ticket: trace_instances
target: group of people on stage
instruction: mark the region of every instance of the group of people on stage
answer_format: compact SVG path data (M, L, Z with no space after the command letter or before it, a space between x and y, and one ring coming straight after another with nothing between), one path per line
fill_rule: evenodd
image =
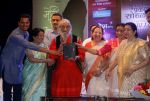
M51 75L50 83L50 96L55 97L78 97L83 93L90 96L125 97L131 97L130 91L133 87L133 86L141 82L145 79L150 79L150 65L149 67L150 59L150 40L149 41L138 38L137 27L134 23L128 22L124 24L120 24L116 25L116 38L112 39L107 42L103 39L104 30L102 26L96 25L91 26L91 38L87 41L82 43L81 39L74 35L72 35L72 26L69 20L64 18L58 13L54 13L51 18L51 22L54 28L46 32L40 28L34 28L30 34L31 36L30 41L28 41L29 36L28 29L30 25L30 16L26 14L21 15L20 19L18 21L18 27L12 31L1 54L0 60L1 68L0 66L1 76L3 79L3 89L4 101L11 101L12 98L15 101L40 101L40 96L47 96L47 77ZM76 51L76 57L74 58L64 59L63 52L63 44L70 44L74 42L77 47L75 51ZM147 20L150 24L150 8L145 11L147 18ZM53 68L50 75L47 72L49 68ZM150 39L150 30L147 35L149 39ZM77 62L77 59L81 63L80 66ZM12 87L13 89L13 98L12 95Z

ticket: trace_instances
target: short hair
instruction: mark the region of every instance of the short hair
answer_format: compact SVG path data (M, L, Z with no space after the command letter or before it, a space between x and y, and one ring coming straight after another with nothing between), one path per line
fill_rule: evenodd
M124 23L120 23L116 25L115 27L116 29L119 25L120 26L124 27L126 25Z
M43 32L44 33L45 32L44 29L40 28L34 28L31 32L31 36L30 41L33 41L33 37L34 37L38 36L39 32Z
M150 13L150 9L149 7L146 11L145 9L145 13L146 15L149 11Z
M102 30L102 34L104 34L104 30L102 26L96 26L91 30L92 34L96 28L100 28Z
M58 16L62 19L63 18L61 14L59 13L55 13L51 15L53 16L51 17L56 16Z
M91 25L90 28L91 32L93 28L100 25L96 24L95 25Z
M22 18L28 18L30 22L31 20L31 16L28 14L21 14L18 20L19 22L21 19Z
M94 32L96 28L100 28L102 31L102 36L104 34L104 30L103 27L98 25L99 26L96 26L92 29L91 30L92 34ZM101 40L104 40L103 36ZM90 38L93 40L93 37Z
M129 22L124 25L128 25L132 27L130 28L134 31L136 31L135 35L136 39L138 37L137 28L136 24L133 23L133 22Z

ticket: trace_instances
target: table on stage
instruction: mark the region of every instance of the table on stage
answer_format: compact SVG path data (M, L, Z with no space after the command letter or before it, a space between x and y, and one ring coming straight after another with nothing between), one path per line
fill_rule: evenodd
M141 98L123 98L109 97L104 97L93 96L89 97L41 97L41 101L147 101Z

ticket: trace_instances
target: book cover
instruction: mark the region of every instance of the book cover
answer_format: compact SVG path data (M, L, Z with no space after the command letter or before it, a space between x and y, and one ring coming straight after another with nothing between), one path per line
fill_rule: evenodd
M76 53L76 47L74 43L70 43L72 44L64 44L63 47L64 58L65 60L70 59L70 58L75 59Z

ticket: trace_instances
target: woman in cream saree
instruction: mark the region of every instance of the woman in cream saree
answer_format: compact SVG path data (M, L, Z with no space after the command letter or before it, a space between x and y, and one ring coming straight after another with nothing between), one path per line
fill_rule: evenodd
M109 74L113 68L117 65L118 65L118 70L117 68L118 76L118 80L119 96L122 97L131 97L130 90L132 90L134 86L141 82L143 82L146 77L146 69L145 65L148 64L149 59L148 57L148 53L146 49L147 49L146 41L142 40L143 39L136 38L137 32L137 28L135 24L130 22L125 24L125 33L127 37L127 39L123 40L118 48L116 59L111 63L109 68L106 73L106 79L108 78Z

